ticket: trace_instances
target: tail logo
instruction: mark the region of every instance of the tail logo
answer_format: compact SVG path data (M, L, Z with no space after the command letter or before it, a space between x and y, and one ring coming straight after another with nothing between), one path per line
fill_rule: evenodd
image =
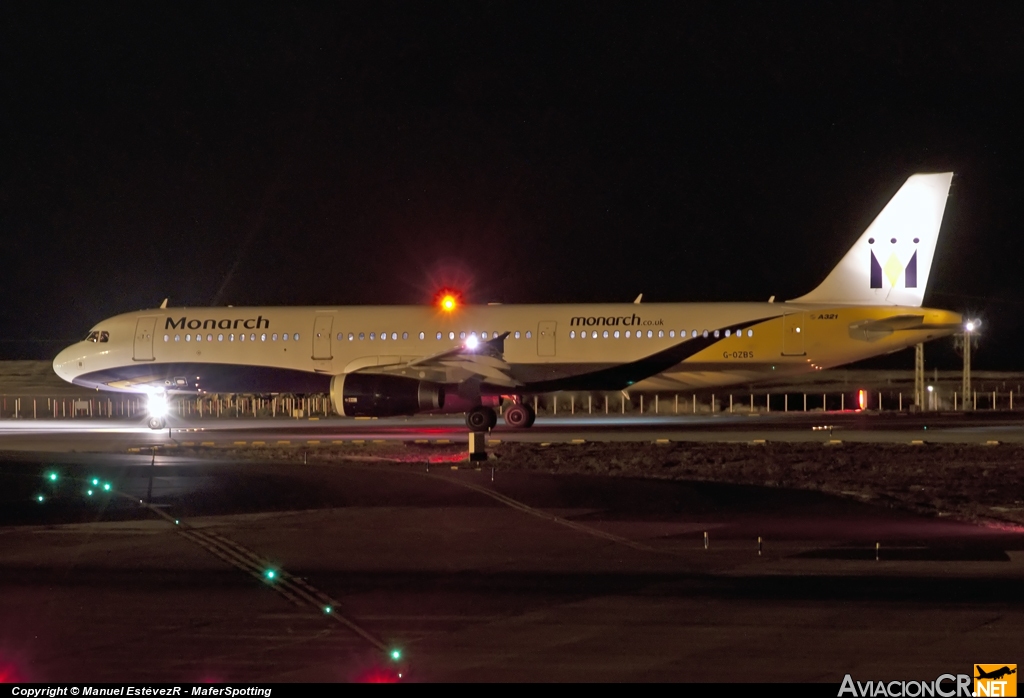
M913 240L914 248L909 260L905 266L900 260L895 250L891 251L884 264L880 264L874 248L870 250L870 289L883 289L883 276L889 283L890 287L896 287L902 273L905 288L917 288L917 245L920 241L916 236ZM875 238L869 238L868 242L872 247L876 242ZM891 238L890 243L895 246L898 238ZM880 250L879 254L883 254Z

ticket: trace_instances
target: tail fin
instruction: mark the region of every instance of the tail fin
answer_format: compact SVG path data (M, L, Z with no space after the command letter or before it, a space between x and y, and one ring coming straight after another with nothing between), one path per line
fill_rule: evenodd
M858 305L896 305L921 307L953 172L932 174L916 174L911 176L884 208L840 262L815 290L788 302Z

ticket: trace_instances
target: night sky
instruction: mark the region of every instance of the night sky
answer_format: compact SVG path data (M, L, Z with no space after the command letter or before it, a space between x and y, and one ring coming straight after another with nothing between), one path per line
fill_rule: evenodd
M817 10L809 3L408 3L332 3L298 8L237 3L4 3L0 4L0 295L0 358L49 358L104 317L169 301L175 305L428 303L440 285L456 285L474 302L629 302L642 291L646 301L732 301L794 298L816 286L912 172L953 170L955 174L925 304L968 312L985 320L976 368L1022 369L1024 176L1022 99L1024 10L1009 4L838 3ZM957 367L951 350L935 348L939 368ZM913 366L907 351L892 366Z

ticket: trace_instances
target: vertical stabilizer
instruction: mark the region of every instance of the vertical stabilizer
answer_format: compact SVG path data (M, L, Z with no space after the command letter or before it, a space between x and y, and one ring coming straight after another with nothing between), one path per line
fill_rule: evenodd
M816 289L789 302L861 305L901 305L918 307L922 305L953 172L932 174L916 174L911 176L884 208L840 262Z

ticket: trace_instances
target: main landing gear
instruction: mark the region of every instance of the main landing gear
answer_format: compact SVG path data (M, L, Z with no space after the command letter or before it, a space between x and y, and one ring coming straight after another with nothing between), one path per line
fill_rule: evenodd
M497 416L495 412L492 408L484 406L478 406L466 413L466 423L470 430L474 432L484 432L494 428L497 422Z
M530 405L518 403L510 406L504 412L504 418L505 422L509 427L516 428L528 428L532 426L536 418L536 413Z
M493 429L497 423L497 414L493 408L485 406L478 406L466 413L466 424L472 432L484 432ZM514 403L504 410L504 419L507 426L514 428L528 428L532 426L536 418L536 414L532 406L522 403Z

